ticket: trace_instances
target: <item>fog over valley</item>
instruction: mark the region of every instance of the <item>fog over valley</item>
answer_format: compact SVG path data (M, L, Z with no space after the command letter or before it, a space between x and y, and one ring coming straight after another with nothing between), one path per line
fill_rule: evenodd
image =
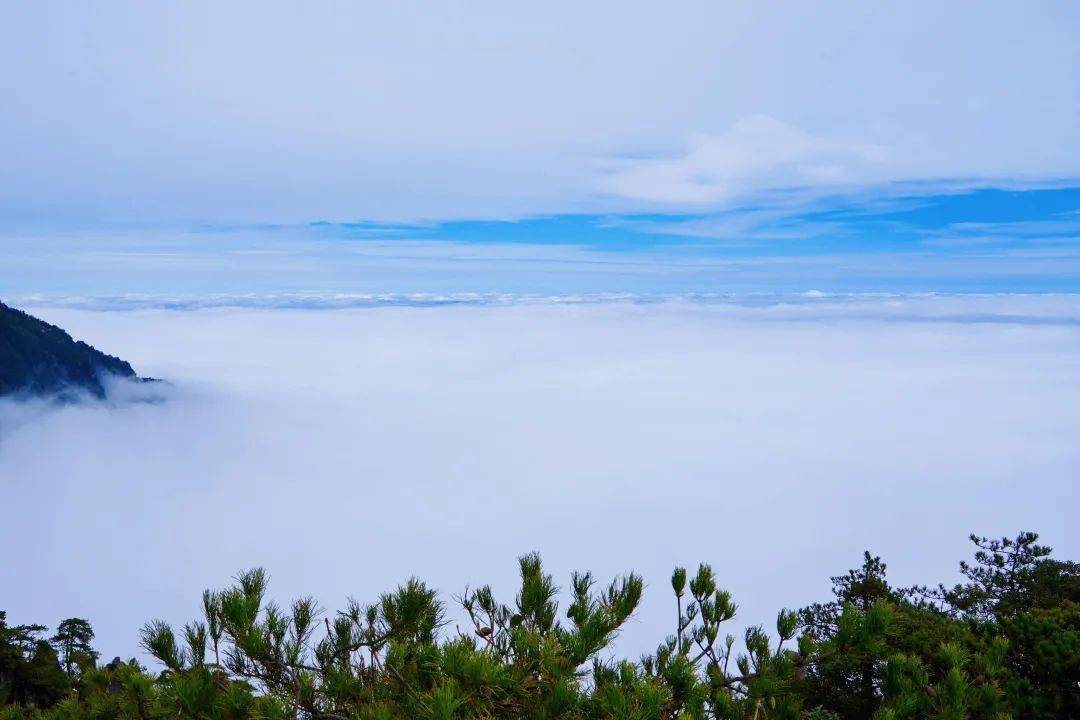
M0 567L0 587L49 587L50 593L8 593L5 605L12 619L90 616L105 655L132 653L139 623L157 616L181 623L196 613L201 588L223 586L240 569L261 565L271 572L276 597L312 593L333 610L351 596L367 601L415 573L449 596L484 581L513 594L519 554L538 549L564 588L571 569L592 569L600 578L635 569L648 581L644 604L618 642L634 655L670 630L668 577L674 565L710 561L740 606L738 624L770 623L780 603L795 608L826 592L826 578L856 564L864 547L884 556L895 583L956 578L956 559L966 555L965 532L998 533L1036 527L1062 556L1076 555L1080 541L1065 507L1075 504L1080 457L1080 304L1070 296L827 298L757 307L699 302L524 303L299 310L264 308L90 310L42 304L27 309L169 384L159 389L114 393L109 401L56 407L39 402L0 401L0 472L3 506L35 511L5 513L0 545L35 544L34 554L12 554Z

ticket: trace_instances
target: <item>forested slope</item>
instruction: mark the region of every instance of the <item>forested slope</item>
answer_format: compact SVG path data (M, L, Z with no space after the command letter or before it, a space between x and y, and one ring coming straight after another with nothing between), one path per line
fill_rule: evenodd
M125 378L135 378L135 372L127 362L102 352L84 342L75 340L64 330L0 302L0 395L51 396L73 397L84 392L102 399L106 393L106 380L109 375Z

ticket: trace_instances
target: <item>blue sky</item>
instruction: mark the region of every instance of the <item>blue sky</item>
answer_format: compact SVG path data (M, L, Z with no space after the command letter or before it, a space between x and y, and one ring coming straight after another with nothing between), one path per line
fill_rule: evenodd
M557 215L515 220L412 223L325 222L167 228L138 226L13 236L5 240L8 261L0 270L0 293L15 298L37 295L112 298L127 306L135 295L154 305L162 297L188 300L201 295L220 296L222 304L239 295L278 296L349 294L566 294L627 293L641 295L734 293L877 292L1080 292L1080 187L1017 190L982 189L946 194L902 193L832 197L747 206L714 213Z
M571 245L603 251L630 252L661 247L685 248L722 255L806 255L829 253L898 251L934 247L977 246L1020 249L1080 242L1080 186L1030 190L976 189L963 193L928 195L909 194L871 198L829 198L794 208L753 205L716 213L685 214L561 215L510 221L457 221L427 225L313 222L312 228L328 237L364 239L400 236L465 243Z

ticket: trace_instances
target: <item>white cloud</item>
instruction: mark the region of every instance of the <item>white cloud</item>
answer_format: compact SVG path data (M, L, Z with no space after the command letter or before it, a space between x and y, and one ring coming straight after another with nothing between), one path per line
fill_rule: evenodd
M637 568L649 581L646 604L623 640L628 651L645 650L669 630L666 580L673 564L711 561L742 607L737 623L768 622L779 605L793 606L825 596L828 576L851 566L866 546L886 556L898 582L948 580L966 549L965 533L1037 529L1067 557L1080 549L1071 518L1079 460L1080 312L1074 297L926 297L818 299L759 308L730 305L531 305L319 311L239 310L94 312L37 306L36 313L153 375L175 381L174 397L162 404L72 406L10 421L28 408L0 404L0 502L6 509L0 545L19 548L0 565L5 607L14 621L47 621L78 613L96 622L106 655L134 653L137 625L155 615L181 622L196 613L200 588L220 585L243 566L266 565L281 595L313 593L330 609L351 595L367 599L413 573L428 579L448 595L487 580L512 593L515 554L538 548L564 583L570 568L594 569L602 576Z
M610 191L634 199L677 205L702 204L713 206L780 188L836 188L896 177L897 168L888 166L888 150L874 145L832 140L814 136L794 126L766 116L750 116L737 121L728 132L720 135L701 135L693 137L685 154L672 158L628 162L629 167L616 171L609 181Z

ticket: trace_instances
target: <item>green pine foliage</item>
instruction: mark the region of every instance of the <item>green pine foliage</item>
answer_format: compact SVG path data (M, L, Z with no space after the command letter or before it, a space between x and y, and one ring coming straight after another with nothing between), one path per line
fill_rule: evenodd
M781 609L773 626L733 629L738 607L708 564L671 574L672 632L650 654L636 659L614 657L612 644L641 601L645 583L633 573L601 583L589 573L575 573L561 589L535 553L519 558L520 586L513 598L498 598L489 586L465 590L449 608L437 592L416 578L368 603L353 602L331 614L307 596L283 607L267 599L268 575L261 568L241 573L229 588L203 593L201 618L178 629L155 619L142 628L142 644L160 666L151 673L134 661L97 667L92 628L84 619L66 619L47 640L43 626L9 626L0 612L0 720L544 720L900 720L917 719L964 720L1080 718L1080 565L1053 559L1031 532L1011 539L972 538L978 548L973 562L960 565L966 581L953 587L891 587L883 561L867 553L860 567L833 579L833 599L794 611Z

